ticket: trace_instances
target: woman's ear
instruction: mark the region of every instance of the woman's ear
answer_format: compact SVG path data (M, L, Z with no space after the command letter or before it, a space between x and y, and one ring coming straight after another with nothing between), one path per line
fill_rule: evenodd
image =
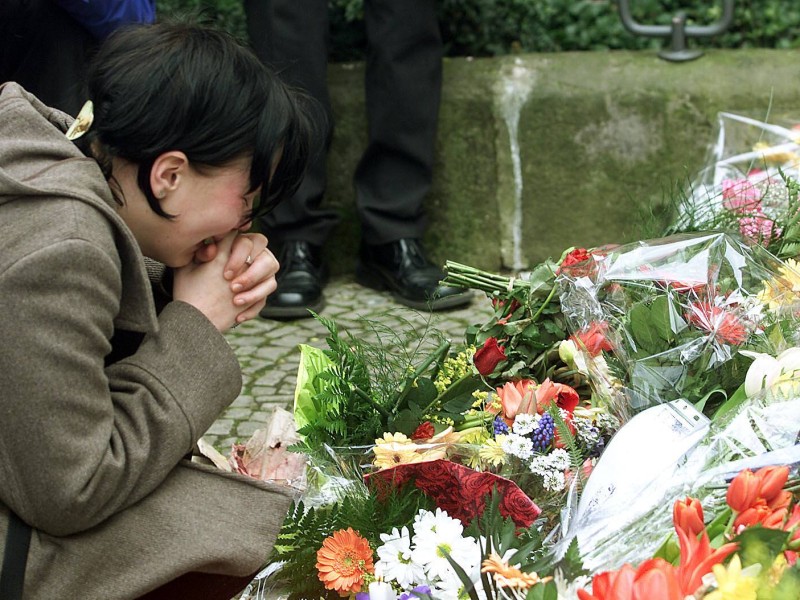
M169 151L158 156L152 165L150 176L150 182L151 188L156 198L161 200L167 197L168 194L175 191L180 186L188 172L189 164L188 159L184 153L180 151Z

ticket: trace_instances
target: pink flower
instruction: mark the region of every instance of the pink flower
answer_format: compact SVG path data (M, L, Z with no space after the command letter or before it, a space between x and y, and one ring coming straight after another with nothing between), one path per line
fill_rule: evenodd
M496 389L502 408L502 415L509 424L512 424L517 414L532 414L536 412L536 406L534 392L536 381L529 379L523 379L518 381L505 383L502 387Z
M740 179L738 180L723 180L722 184L723 196L723 200L722 204L724 208L740 215L744 215L761 211L761 193L749 179Z
M763 213L757 212L739 219L739 227L740 233L748 243L768 245L773 237L779 237L782 232L781 228L776 226L775 222L767 217Z

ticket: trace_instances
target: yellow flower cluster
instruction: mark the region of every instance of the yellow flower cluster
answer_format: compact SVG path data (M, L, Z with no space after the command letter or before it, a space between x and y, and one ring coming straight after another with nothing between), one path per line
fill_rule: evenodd
M476 350L475 346L469 346L453 357L449 357L444 360L443 364L434 381L434 385L438 393L440 394L450 386L455 381L471 373L473 365L472 358Z

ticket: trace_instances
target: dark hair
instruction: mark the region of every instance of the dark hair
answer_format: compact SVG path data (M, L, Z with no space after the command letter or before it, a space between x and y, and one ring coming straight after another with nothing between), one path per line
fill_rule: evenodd
M111 157L121 157L138 165L138 184L153 211L166 218L173 217L163 211L150 186L150 172L155 159L166 151L178 150L184 152L194 168L218 167L246 155L252 155L249 193L263 185L257 213L262 215L294 192L302 180L308 159L310 126L306 110L307 100L303 94L285 85L250 51L225 32L205 26L182 23L163 23L124 29L114 34L102 45L88 70L88 94L94 105L94 121L88 133L77 141L83 151L96 157L108 179L111 174ZM279 152L281 156L272 178L269 173Z

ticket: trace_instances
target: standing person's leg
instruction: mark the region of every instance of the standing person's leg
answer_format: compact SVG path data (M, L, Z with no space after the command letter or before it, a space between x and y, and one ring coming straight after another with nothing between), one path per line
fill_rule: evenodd
M96 46L96 42L90 33L51 0L3 0L0 7L0 82L16 81L46 104L59 109L73 116L77 114L86 99L84 95L84 81L87 59Z
M322 292L325 276L321 253L321 247L338 221L337 212L320 207L326 187L326 157L333 125L327 82L329 23L327 0L244 0L251 45L262 62L275 69L287 83L305 90L318 102L316 137L312 141L314 149L307 173L302 184L294 197L283 202L259 222L260 229L265 232L281 264L277 291L270 296L262 315L269 318L294 318L310 316L308 309L319 311L324 305Z
M435 0L365 0L365 22L369 46L365 80L369 133L368 146L358 166L355 176L357 203L362 223L362 245L357 274L358 281L370 287L391 289L399 302L416 308L436 310L466 304L471 296L466 290L437 285L443 272L428 262L420 243L425 227L423 202L431 187L438 116L441 96L443 46L437 18Z

